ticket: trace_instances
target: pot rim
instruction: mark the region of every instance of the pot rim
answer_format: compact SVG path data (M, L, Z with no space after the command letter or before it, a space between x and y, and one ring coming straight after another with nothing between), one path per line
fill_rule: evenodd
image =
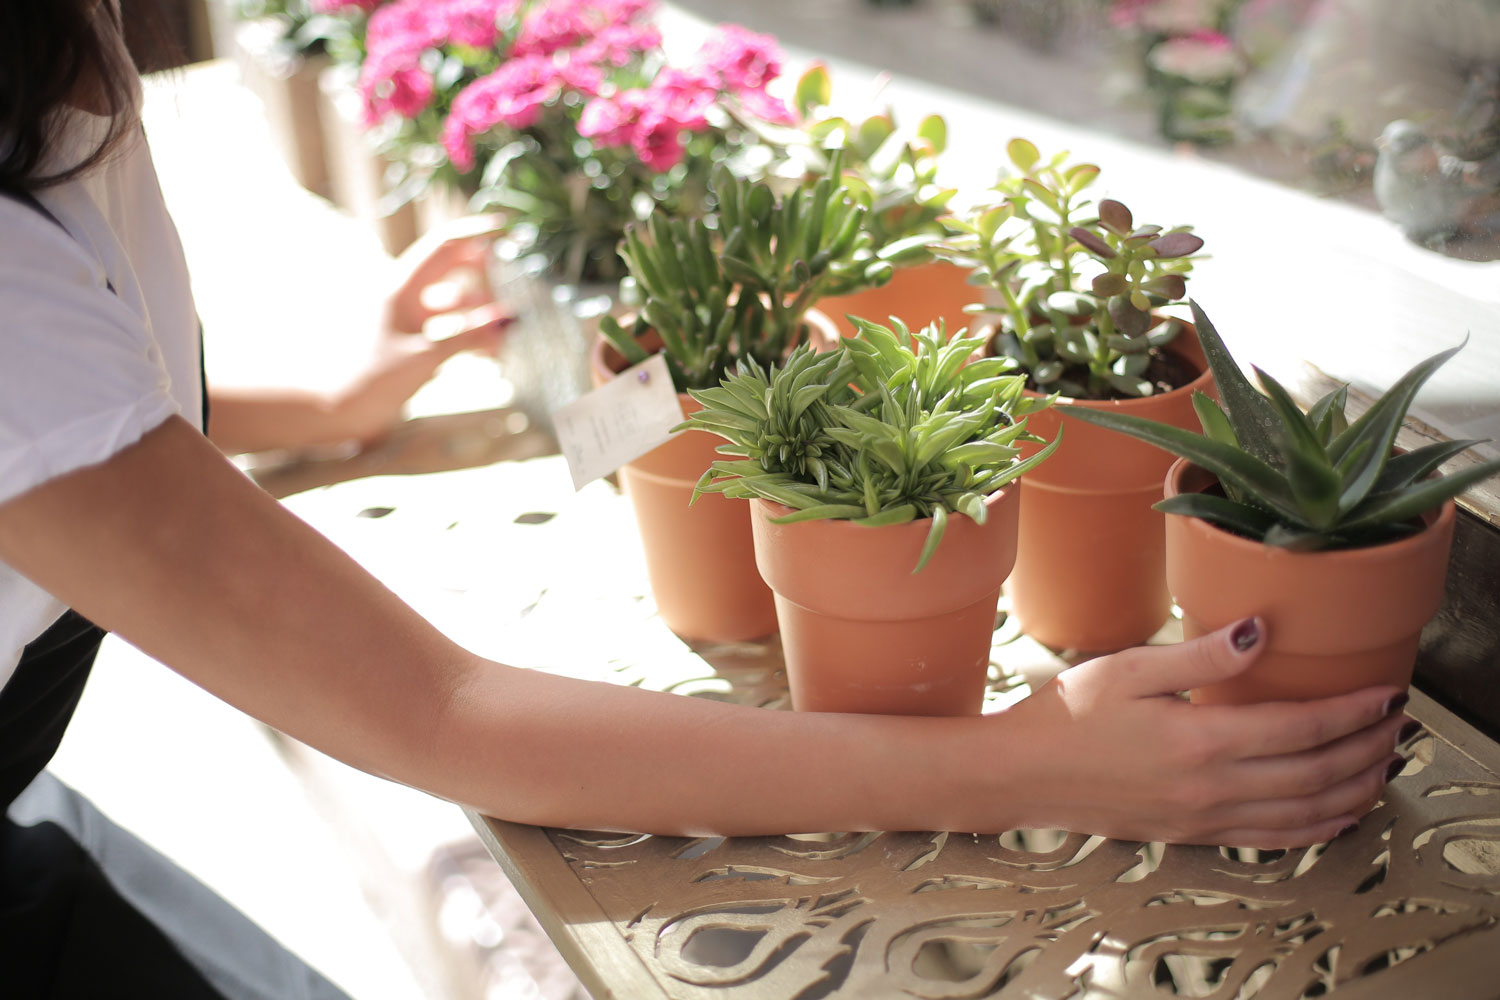
M1348 560L1382 561L1404 554L1406 550L1421 548L1433 543L1456 518L1456 503L1450 498L1437 507L1422 512L1423 529L1409 536L1378 544L1347 548L1301 552L1266 544L1234 534L1198 517L1182 514L1168 514L1168 522L1175 522L1204 539L1212 539L1214 543L1241 553L1258 552L1262 558L1295 562L1336 557ZM1187 459L1179 457L1168 470L1164 486L1164 496L1168 498L1196 490L1178 488L1180 483L1193 469L1217 483L1218 477Z
M806 524L822 525L826 530L837 531L857 530L861 531L878 530L882 528L913 530L919 528L925 534L932 519L928 516L897 524L874 526L859 524L847 518L825 518L776 526L785 529L796 528ZM984 504L987 511L991 511L1006 499L1020 484L1019 478L985 497ZM755 497L750 499L749 503L764 505L770 511L768 519L795 512L794 508L776 501ZM968 515L953 511L950 516L961 516L971 521Z

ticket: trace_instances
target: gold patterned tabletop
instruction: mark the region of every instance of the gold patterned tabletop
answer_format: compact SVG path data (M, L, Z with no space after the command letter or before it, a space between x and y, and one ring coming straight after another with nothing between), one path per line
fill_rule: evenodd
M1500 749L1416 690L1407 712L1427 727L1401 751L1410 759L1384 800L1354 831L1320 847L1278 852L1130 843L1049 831L1015 831L998 837L948 833L831 834L722 840L607 835L521 826L473 814L474 827L597 1000L816 1000L820 998L1196 998L1490 1000L1500 997ZM449 633L482 654L536 668L775 708L786 705L779 653L774 644L688 648L654 618L627 504L604 482L573 494L560 459L546 458L429 475L368 479L301 494L286 501ZM996 632L990 707L1002 707L1066 665L1004 624ZM596 628L567 628L581 616Z

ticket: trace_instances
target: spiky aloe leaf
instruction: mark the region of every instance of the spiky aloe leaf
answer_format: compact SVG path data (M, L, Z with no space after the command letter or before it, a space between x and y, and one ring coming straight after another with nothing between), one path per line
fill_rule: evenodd
M1069 415L1085 422L1124 432L1187 459L1220 477L1222 481L1239 490L1282 517L1294 523L1303 523L1303 514L1285 477L1255 455L1179 428L1126 414L1077 407L1069 409Z
M1496 459L1435 479L1426 479L1395 491L1370 496L1339 523L1339 530L1346 532L1355 532L1382 525L1401 522L1415 517L1456 496L1464 490L1500 472L1500 459Z
M1340 433L1347 427L1347 422L1343 417L1347 403L1347 386L1340 386L1319 399L1308 412L1308 418L1315 428L1319 439L1325 447Z
M1213 324L1196 301L1191 301L1191 307L1201 346L1218 387L1223 406L1236 433L1240 446L1252 456L1273 467L1280 463L1279 422L1270 401L1251 384L1229 352Z
M1371 493L1376 494L1388 492L1407 486L1432 474L1446 461L1473 446L1484 443L1480 438L1436 443L1391 457Z
M1434 355L1420 362L1406 373L1360 417L1329 444L1329 456L1337 463L1347 451L1362 441L1370 441L1375 451L1385 456L1390 453L1397 432L1418 391L1437 369L1466 344L1466 337L1464 343Z
M1165 499L1155 504L1154 508L1165 513L1197 517L1253 539L1260 539L1277 523L1274 516L1260 508L1225 498L1198 493L1187 493Z
M1343 510L1342 499L1348 492L1345 479L1332 466L1314 427L1308 418L1297 406L1283 386L1267 373L1257 367L1254 371L1265 389L1267 397L1281 420L1281 441L1287 477L1305 522L1320 530L1331 528ZM1356 487L1365 471L1362 467L1353 482Z

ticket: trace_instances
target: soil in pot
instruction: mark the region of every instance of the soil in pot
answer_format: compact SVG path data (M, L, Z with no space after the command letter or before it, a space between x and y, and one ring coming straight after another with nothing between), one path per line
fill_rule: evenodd
M1193 638L1254 614L1266 620L1268 648L1248 671L1226 682L1192 691L1192 700L1203 703L1244 703L1321 698L1378 684L1409 685L1423 626L1437 613L1443 594L1456 514L1452 501L1424 516L1422 531L1396 541L1368 547L1297 553L1224 531L1200 519L1177 515L1166 517L1167 582L1183 613L1184 637ZM1165 495L1203 491L1218 483L1211 473L1180 459L1169 470Z
M759 499L751 503L757 565L774 592L794 710L923 715L974 715L982 710L1000 587L1014 557L1019 495L1013 486L990 497L983 526L962 515L950 516L944 537L926 567L912 574L928 532L928 520L875 528L838 520L819 520L780 525L771 522L791 509Z
M1025 634L1052 648L1104 652L1140 644L1157 632L1170 616L1171 603L1165 576L1165 516L1151 507L1162 498L1162 482L1175 456L1138 440L1068 417L1069 407L1108 408L1196 431L1199 426L1191 401L1194 391L1212 392L1213 382L1191 324L1169 346L1174 368L1198 373L1187 384L1166 393L1130 400L1065 400L1031 417L1028 428L1050 441L1062 430L1065 439L1054 455L1022 478L1019 538L1015 569L1005 585L1011 608Z

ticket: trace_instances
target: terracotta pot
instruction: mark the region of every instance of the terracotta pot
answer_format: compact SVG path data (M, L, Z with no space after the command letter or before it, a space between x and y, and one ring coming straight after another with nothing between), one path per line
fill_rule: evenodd
M986 523L979 525L963 515L950 517L943 540L925 568L912 574L931 524L927 519L877 529L834 519L776 525L770 520L790 512L790 508L763 500L750 502L757 566L774 594L793 707L798 710L920 715L973 715L981 712L1000 588L1015 556L1018 492L1011 487L988 498Z
M1183 612L1184 636L1191 639L1254 614L1267 622L1269 648L1246 673L1224 683L1193 690L1192 700L1204 703L1245 703L1322 698L1378 684L1409 685L1422 627L1436 614L1441 604L1456 514L1451 501L1424 516L1424 530L1394 542L1370 547L1314 552L1294 552L1260 543L1220 529L1198 518L1168 515L1166 531L1167 574L1171 591ZM1202 491L1218 481L1210 472L1178 459L1167 474L1165 495Z
M1065 400L1031 417L1028 428L1050 441L1064 428L1064 442L1048 460L1022 477L1018 552L1015 569L1005 588L1023 632L1049 647L1103 652L1140 644L1156 632L1171 615L1164 565L1164 516L1151 507L1162 498L1162 481L1175 456L1138 440L1068 417L1069 407L1115 410L1193 430L1200 429L1191 401L1193 391L1212 391L1213 382L1191 323L1168 348L1195 365L1202 373L1187 386L1152 397L1119 401Z
M660 617L678 635L688 639L723 642L745 641L766 636L777 631L776 609L771 592L757 572L747 503L708 493L690 505L693 490L705 470L720 457L715 450L724 440L703 430L687 430L618 470L620 483L631 502L642 539L650 584ZM591 357L594 380L601 383L626 367L625 359L602 338L596 340ZM815 329L814 343L825 348L836 340L831 323L821 313L809 312L808 321ZM685 416L702 407L685 392L678 397Z
M981 289L966 282L969 271L945 261L935 262L897 270L889 283L881 287L841 296L828 297L818 301L818 308L832 319L841 336L854 336L858 329L846 317L850 314L889 327L891 316L899 317L914 333L937 319L942 319L949 334L973 324L975 317L964 313L964 306L981 301L983 294Z

